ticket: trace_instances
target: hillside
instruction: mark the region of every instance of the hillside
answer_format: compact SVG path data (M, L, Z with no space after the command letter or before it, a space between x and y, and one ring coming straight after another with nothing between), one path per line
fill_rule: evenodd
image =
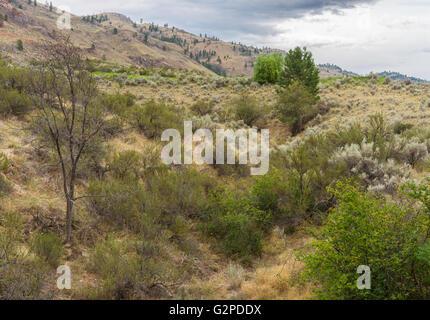
M72 16L72 30L64 34L56 31L57 9L33 2L0 0L0 30L0 300L52 299L69 300L285 300L304 299L345 300L430 299L430 83L410 81L397 73L358 75L331 64L320 65L320 80L311 57L291 63L297 70L288 87L250 77L255 56L263 52L274 52L222 41L205 35L198 36L173 27L136 22L121 14L107 12L93 16ZM371 270L371 290L361 290L357 270L366 267ZM237 138L221 137L223 131L235 134ZM277 63L262 68L264 72L281 65ZM312 81L306 85L309 72L310 65Z
M89 57L99 59L105 59L110 62L121 64L128 64L135 63L144 66L170 66L195 70L211 74L209 70L186 56L174 45L152 38L146 44L142 35L135 36L133 25L122 15L110 14L112 21L107 21L103 23L84 22L81 17L71 15L71 39L79 46L86 49ZM49 7L42 4L35 5L29 5L27 1L16 0L10 4L3 0L0 3L0 13L8 16L8 19L0 29L0 48L3 56L12 57L14 61L23 62L37 57L38 44L49 39L56 28L56 23L59 16L55 8L50 12ZM24 47L24 51L19 51L16 47L17 40L22 40ZM119 29L118 34L112 34L115 27Z
M285 51L268 48L262 49L233 42L226 42L214 37L201 34L195 35L183 30L168 25L160 26L148 22L136 23L126 16L116 13L101 13L93 16L79 16L71 15L72 39L78 45L86 49L89 57L121 65L128 64L134 64L146 67L161 67L165 66L199 71L208 74L215 74L229 76L252 75L254 63L258 54L277 52L285 55ZM42 4L34 5L25 0L0 0L0 14L7 15L8 19L0 29L0 48L3 55L19 62L24 62L36 57L38 52L37 45L40 41L50 39L56 27L57 20L61 14L55 6L50 10L49 6ZM355 72L347 71L338 66L329 63L319 65L321 78L340 77L348 75L357 76ZM414 82L424 82L424 80L393 72L382 72L377 75L389 77L393 80L410 80ZM23 40L24 51L19 51L16 44L18 40Z
M260 54L264 50L233 43L229 43L205 36L200 37L174 27L169 28L154 25L150 23L136 24L124 15L113 13L103 13L95 16L85 17L71 15L72 39L79 47L86 48L89 57L120 64L135 64L148 67L153 66L158 67L167 66L201 71L208 74L215 72L222 75L250 75L256 55ZM11 57L15 61L24 62L36 57L37 49L37 44L50 38L60 15L55 7L50 11L50 7L42 4L35 6L23 0L16 0L9 2L5 0L0 0L0 14L7 15L8 19L0 29L0 48L4 56ZM17 40L22 40L24 47L24 51L19 51L16 47Z

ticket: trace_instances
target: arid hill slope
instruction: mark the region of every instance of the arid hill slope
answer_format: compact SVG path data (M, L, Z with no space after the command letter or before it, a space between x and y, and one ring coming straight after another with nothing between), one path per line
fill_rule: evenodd
M87 50L90 57L123 64L136 64L159 67L164 66L197 70L211 75L214 71L224 75L251 75L253 64L257 55L263 52L263 50L239 44L229 43L213 38L197 36L176 28L161 27L148 23L137 24L125 16L117 13L103 13L96 16L82 17L71 15L71 32L73 41L78 45ZM22 0L15 0L10 3L4 0L0 0L0 14L7 15L8 19L0 29L0 50L2 55L10 57L15 61L22 62L27 61L36 56L37 50L37 45L51 37L54 32L58 32L57 21L62 14L56 7L51 8L43 4L34 5ZM17 40L22 40L25 49L20 51L17 47Z

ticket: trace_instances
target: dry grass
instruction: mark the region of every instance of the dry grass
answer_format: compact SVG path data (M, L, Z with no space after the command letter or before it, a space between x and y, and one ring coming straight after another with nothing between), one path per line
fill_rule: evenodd
M285 236L280 228L275 228L270 237L266 241L263 256L260 261L256 264L255 270L249 273L247 279L242 285L242 290L243 294L246 299L259 300L259 299L266 300L300 300L312 298L312 289L307 285L303 285L299 279L299 273L303 266L302 263L298 262L295 257L295 251L301 248L311 240L309 237L304 235L299 232L291 236Z

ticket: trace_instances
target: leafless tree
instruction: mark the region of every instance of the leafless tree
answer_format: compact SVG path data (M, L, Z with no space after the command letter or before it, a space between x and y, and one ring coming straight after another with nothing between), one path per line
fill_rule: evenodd
M77 170L79 162L86 149L100 132L105 122L105 109L100 99L96 81L87 68L87 63L81 50L72 43L69 36L57 35L53 41L42 45L42 51L44 56L41 64L31 73L29 82L31 97L39 115L39 134L44 135L58 157L61 170L64 194L66 201L66 242L70 242L73 217L73 209L75 201L82 198L76 196L76 190Z

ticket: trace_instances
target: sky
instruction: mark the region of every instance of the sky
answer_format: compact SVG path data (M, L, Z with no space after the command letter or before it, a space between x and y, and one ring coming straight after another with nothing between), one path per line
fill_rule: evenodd
M141 18L146 22L153 22L160 25L168 24L196 34L206 34L217 37L225 41L233 41L260 47L269 47L288 50L297 46L305 46L312 51L316 62L336 64L344 69L361 74L372 72L395 71L430 81L430 0L238 0L129 0L125 1L111 0L54 0L53 5L61 7L66 6L73 14L83 15L110 12L123 13L139 23Z

